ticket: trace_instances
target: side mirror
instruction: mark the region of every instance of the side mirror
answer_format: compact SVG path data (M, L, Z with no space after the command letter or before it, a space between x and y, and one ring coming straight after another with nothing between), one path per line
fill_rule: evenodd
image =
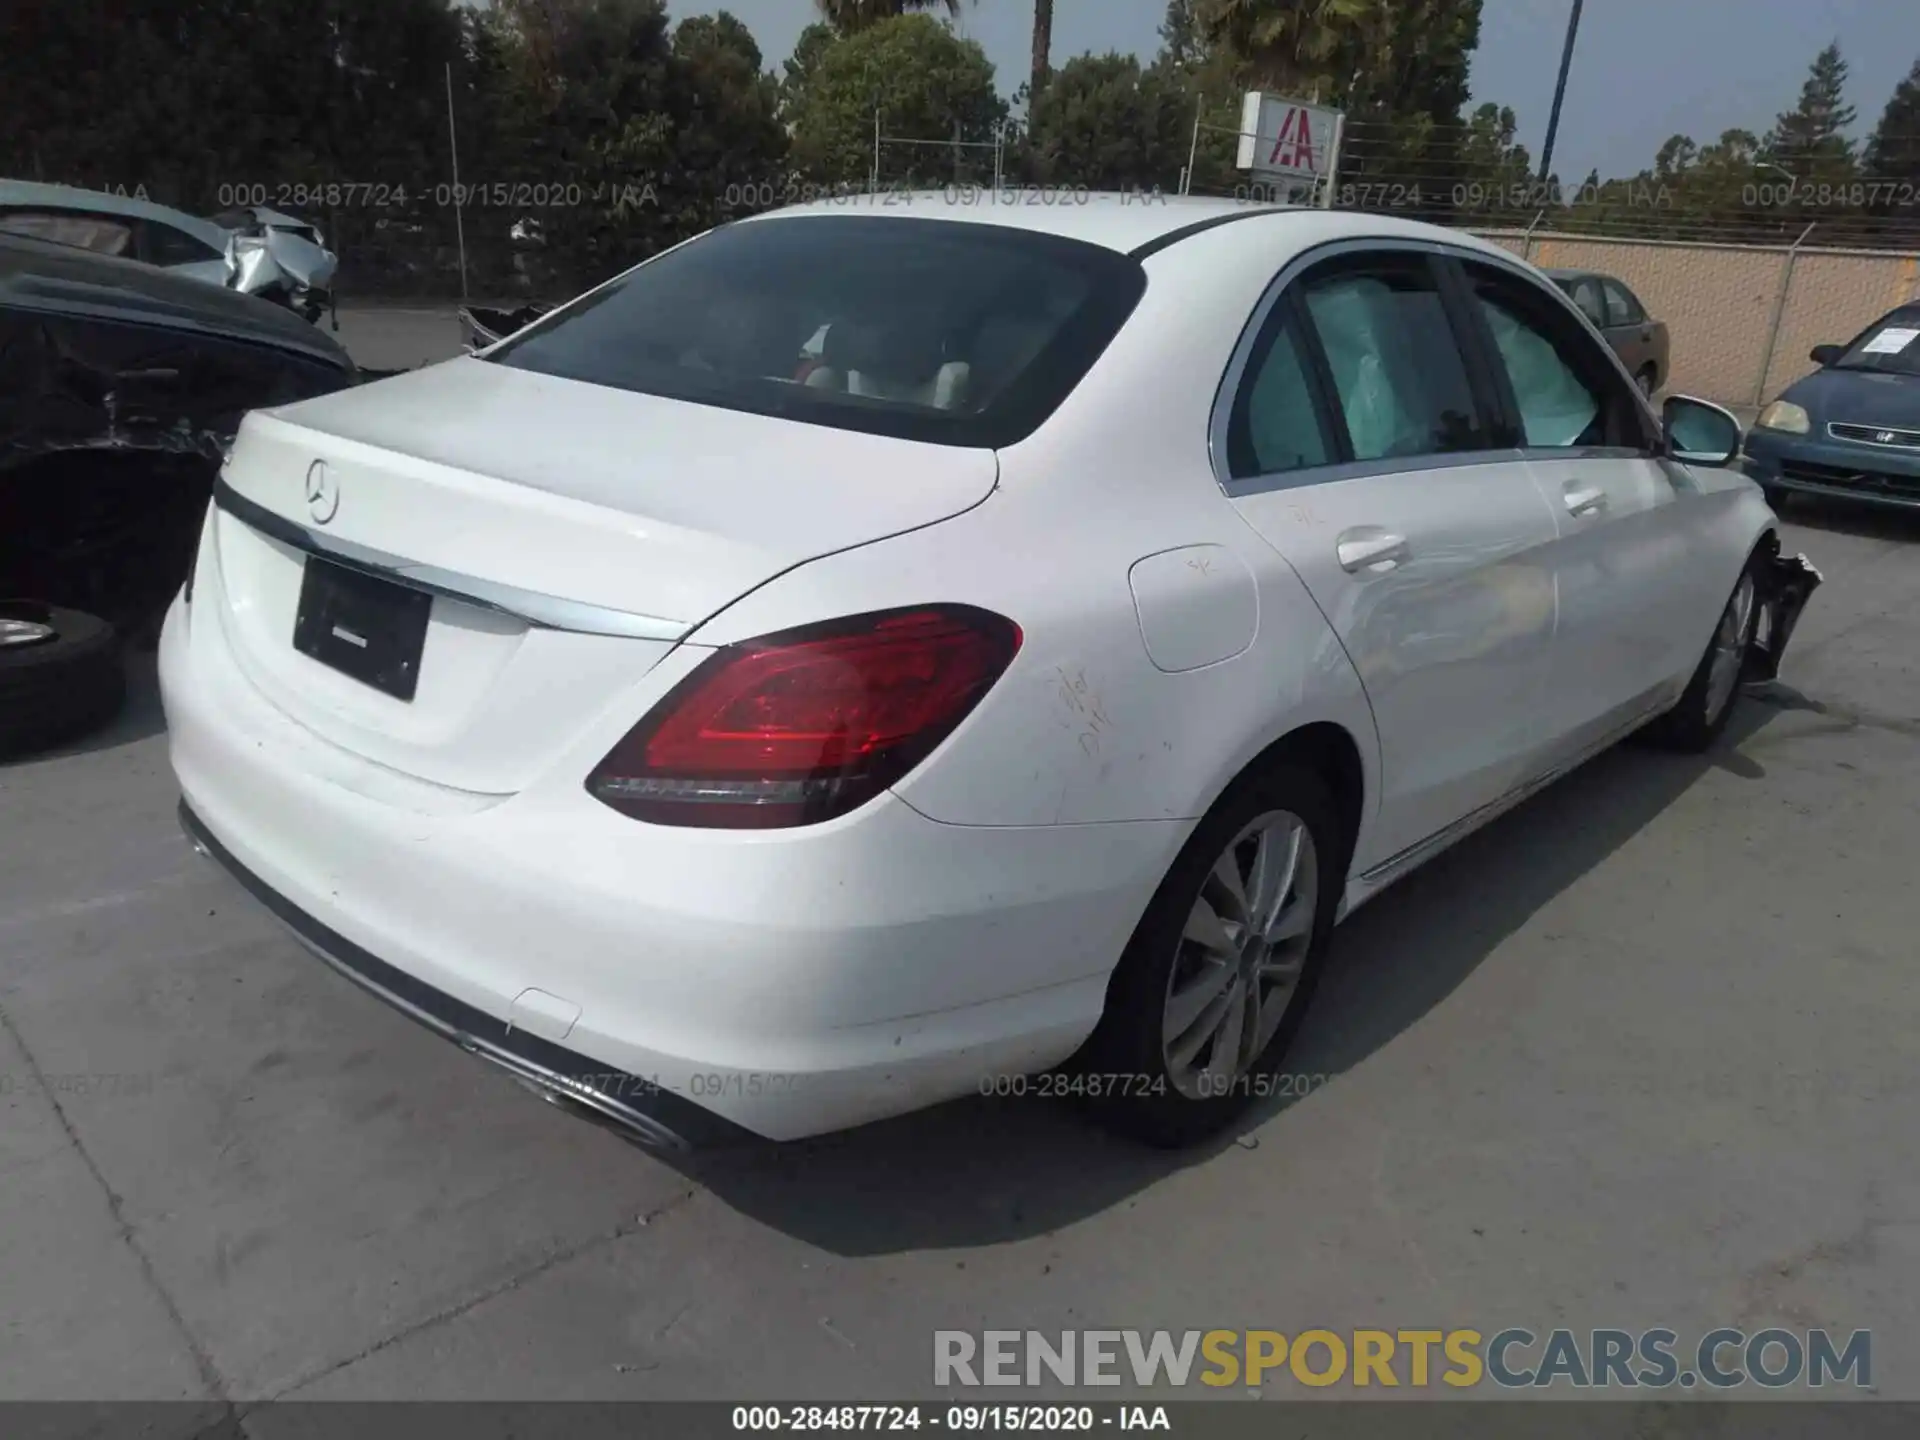
M1810 353L1810 359L1821 367L1826 368L1836 364L1845 352L1845 347L1837 344L1823 344L1814 347Z
M1684 463L1718 467L1730 465L1739 453L1743 433L1740 423L1731 412L1717 405L1690 397L1676 396L1667 399L1662 406L1663 434L1667 456Z

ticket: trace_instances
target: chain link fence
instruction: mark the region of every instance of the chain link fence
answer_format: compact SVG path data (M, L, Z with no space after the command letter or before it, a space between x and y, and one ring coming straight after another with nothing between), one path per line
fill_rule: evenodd
M1249 203L1330 204L1333 209L1398 217L1478 232L1541 266L1589 269L1619 277L1670 327L1672 388L1740 407L1758 406L1808 369L1812 345L1847 340L1888 309L1920 298L1920 179L1863 176L1817 182L1753 160L1713 168L1704 159L1676 173L1573 185L1541 180L1499 124L1446 125L1349 117L1342 130L1336 176L1325 187L1259 180L1234 168L1237 131L1201 123L1131 185L1148 192L1227 196ZM815 177L692 171L553 180L491 173L455 185L452 172L349 185L270 181L221 186L218 195L161 198L203 214L253 203L302 215L320 224L341 259L340 292L347 301L560 300L706 225L795 202L870 195L877 204L914 189L978 196L1027 183L1028 155L1015 128L937 136L894 133L876 113L869 153L843 176Z

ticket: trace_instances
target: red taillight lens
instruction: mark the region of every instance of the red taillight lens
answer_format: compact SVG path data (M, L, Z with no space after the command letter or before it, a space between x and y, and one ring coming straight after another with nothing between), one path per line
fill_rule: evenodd
M1010 620L972 607L944 605L878 613L770 636L722 649L690 675L596 767L586 786L595 797L632 817L664 824L742 828L771 828L817 823L854 809L903 776L950 734L1005 671L1019 649L1022 633Z

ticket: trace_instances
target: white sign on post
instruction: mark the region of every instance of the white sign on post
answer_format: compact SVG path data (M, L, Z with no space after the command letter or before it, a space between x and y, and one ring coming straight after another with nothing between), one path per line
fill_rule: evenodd
M1244 100L1236 168L1266 177L1315 181L1329 177L1336 158L1334 153L1340 113L1257 91L1247 93Z

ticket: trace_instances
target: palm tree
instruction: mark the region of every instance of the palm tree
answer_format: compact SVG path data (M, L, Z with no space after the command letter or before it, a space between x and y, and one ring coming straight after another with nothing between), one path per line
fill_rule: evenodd
M815 7L822 17L838 31L845 34L882 20L910 12L943 9L951 16L958 16L962 0L815 0Z
M1037 97L1050 71L1050 56L1053 15L1053 0L1035 0L1032 45L1030 94Z
M1377 0L1214 0L1200 8L1201 26L1207 39L1240 59L1250 79L1264 88L1305 91L1334 79L1329 69L1347 36L1377 7Z

